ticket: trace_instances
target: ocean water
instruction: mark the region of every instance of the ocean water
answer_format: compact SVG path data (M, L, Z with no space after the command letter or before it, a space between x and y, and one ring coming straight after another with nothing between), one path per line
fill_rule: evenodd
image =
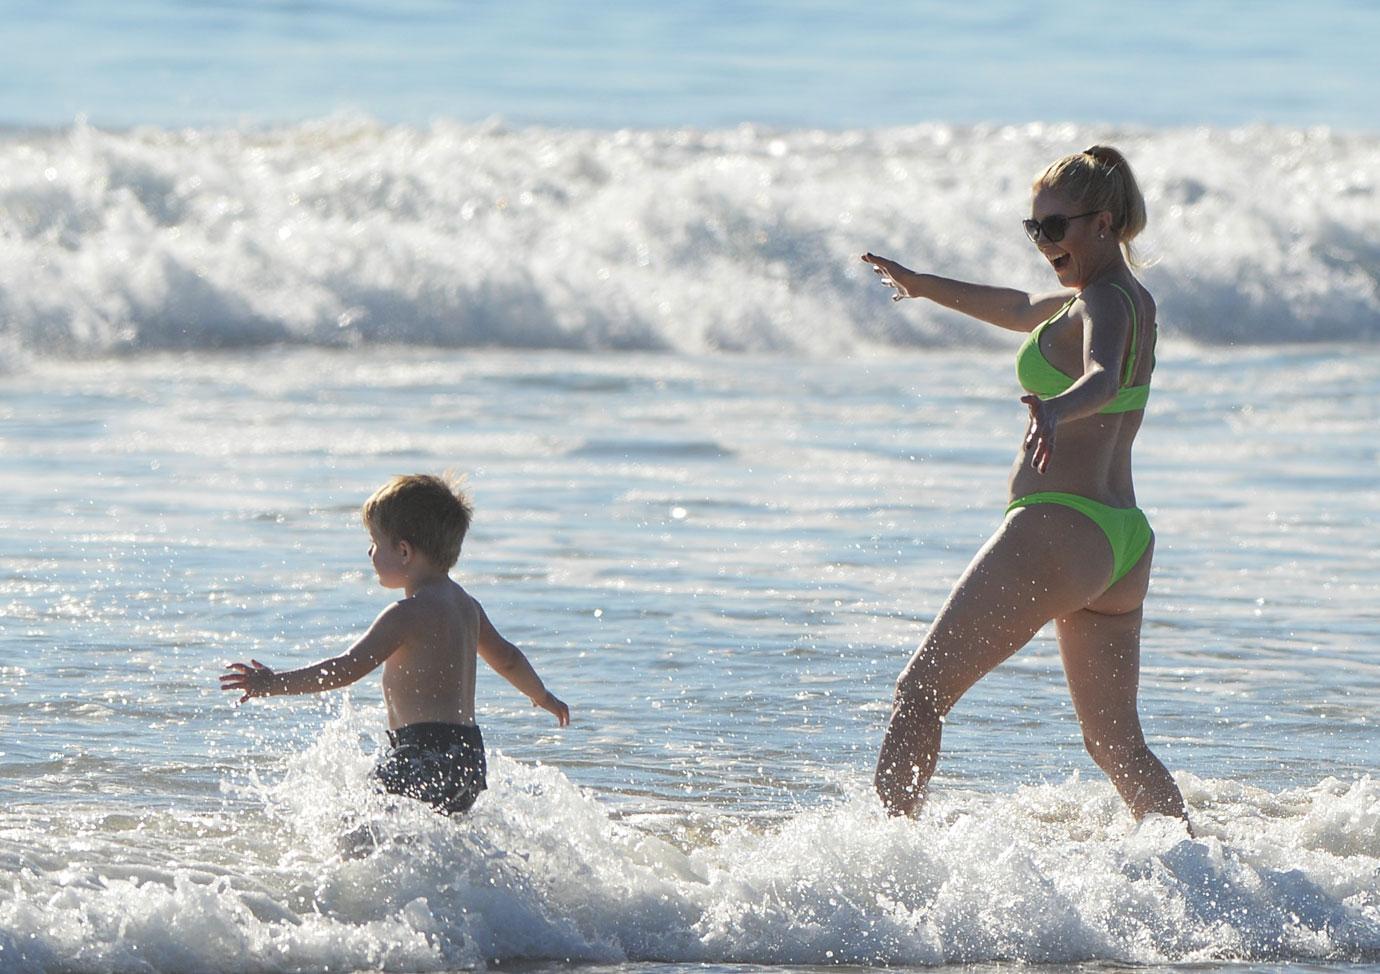
M39 363L6 380L0 507L5 668L0 754L0 970L433 970L568 961L665 972L693 965L929 965L1010 960L1164 965L1380 959L1380 782L1376 782L1377 588L1375 459L1380 353L1335 347L1209 351L1165 348L1140 453L1140 494L1161 537L1147 623L1141 700L1149 736L1184 788L1199 838L1164 820L1136 826L1083 752L1050 639L1042 637L977 687L952 715L934 800L917 823L886 821L868 788L892 680L957 573L1000 515L1005 464L1023 424L1006 351L940 350L854 360L554 352L290 349ZM385 722L373 678L342 694L234 705L214 687L222 662L252 656L286 666L339 650L388 600L370 576L356 504L394 470L468 470L479 514L458 574L574 710L563 732L488 672L478 689L493 769L491 787L470 819L446 822L415 806L387 811L366 780ZM376 830L380 848L359 859L342 840L363 822Z
M1368 3L1162 5L1128 8L1101 43L1081 43L1106 12L1089 4L885 5L603 5L293 2L10 5L0 83L0 972L588 971L592 974L795 974L822 969L1329 972L1380 970L1380 554L1371 542L1380 520L1380 142L1370 109L1380 79L1365 48L1380 18ZM1185 791L1197 837L1162 819L1136 824L1084 752L1049 633L981 682L951 715L933 799L917 822L886 820L869 787L893 680L958 574L1001 517L1007 468L1025 422L1011 360L1016 339L917 302L893 305L856 256L869 249L954 276L1040 290L1052 282L1019 228L1032 175L1053 157L1098 140L1127 150L1152 213L1140 271L1161 309L1156 384L1137 452L1138 495L1158 534L1140 688L1146 733ZM385 727L376 677L327 696L234 704L215 679L232 658L296 666L342 649L389 601L370 572L357 505L392 473L450 469L467 475L479 514L457 574L574 711L563 731L487 670L478 688L492 781L472 816L453 822L373 794L367 779Z

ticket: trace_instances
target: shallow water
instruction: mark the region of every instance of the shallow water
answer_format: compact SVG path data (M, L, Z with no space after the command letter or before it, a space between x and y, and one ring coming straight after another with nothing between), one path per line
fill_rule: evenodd
M283 350L37 364L2 379L0 488L0 858L13 878L0 889L0 970L441 969L571 960L635 968L1097 961L1171 966L1240 959L1273 971L1380 958L1380 788L1376 745L1380 555L1366 544L1380 508L1374 480L1380 356L1363 346L1207 351L1171 342L1161 350L1151 411L1138 448L1138 494L1158 533L1156 576L1148 607L1141 703L1151 743L1179 777L1200 837L1192 842L1167 821L1135 827L1081 748L1051 640L1043 636L974 689L950 718L934 801L917 824L884 821L867 789L891 682L957 573L1000 517L1007 462L1023 424L1007 352L953 351L828 361L555 353ZM392 472L445 468L468 472L479 514L457 574L572 707L576 723L560 732L489 672L480 676L480 712L493 759L493 785L470 820L446 823L410 806L387 812L365 780L383 725L374 677L339 695L234 706L213 687L221 663L235 657L299 664L342 648L388 601L369 573L357 503ZM381 846L361 859L342 856L342 837L370 822Z

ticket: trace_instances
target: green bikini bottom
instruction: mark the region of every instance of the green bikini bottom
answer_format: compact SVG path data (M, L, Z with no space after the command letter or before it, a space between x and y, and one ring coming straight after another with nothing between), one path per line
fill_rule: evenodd
M1115 508L1079 495L1052 491L1033 493L1012 501L1007 509L1007 513L1018 508L1042 504L1054 504L1068 507L1085 515L1101 529L1110 543L1114 559L1113 575L1109 584L1116 583L1135 566L1150 544L1152 532L1146 517L1139 508Z

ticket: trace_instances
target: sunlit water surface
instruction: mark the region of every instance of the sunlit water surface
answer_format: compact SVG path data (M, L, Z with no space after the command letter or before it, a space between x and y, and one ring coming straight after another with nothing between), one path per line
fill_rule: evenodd
M958 573L1001 516L1007 467L1024 422L1006 352L936 352L832 361L544 353L301 350L38 365L0 379L0 864L0 970L429 970L571 959L653 974L694 965L925 965L1012 960L1176 965L1240 959L1291 972L1380 957L1380 749L1376 743L1380 558L1374 545L1380 356L1359 347L1210 352L1164 348L1138 453L1138 494L1158 533L1156 575L1147 609L1141 700L1148 735L1185 790L1199 839L1160 821L1136 827L1084 751L1048 633L983 681L950 716L933 802L917 823L885 821L868 790L892 681ZM384 726L376 677L336 695L234 704L214 683L230 658L296 666L343 648L389 600L370 572L357 505L391 473L449 469L468 475L478 515L456 574L573 708L574 724L563 732L489 671L479 679L480 718L491 750L492 784L471 819L449 822L409 805L389 811L366 778ZM345 838L364 821L380 845L361 857Z

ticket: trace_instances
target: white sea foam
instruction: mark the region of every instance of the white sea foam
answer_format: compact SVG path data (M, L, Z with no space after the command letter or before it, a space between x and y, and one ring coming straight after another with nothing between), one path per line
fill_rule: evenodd
M427 128L387 126L362 118L336 117L274 130L98 130L82 124L57 132L11 132L0 137L0 353L83 355L126 350L230 347L275 342L338 345L377 342L471 346L831 352L900 345L964 344L981 333L955 316L919 305L893 309L856 256L868 249L959 277L1044 289L1053 279L1020 231L1032 175L1053 157L1097 140L1122 145L1137 168L1152 212L1143 252L1160 261L1144 273L1159 298L1165 332L1209 343L1372 339L1380 334L1380 137L1278 128L1121 130L1063 125L976 128L938 125L864 131L764 130L563 131L438 122Z
M0 894L0 971L262 971L316 969L445 970L518 960L932 964L997 959L1056 962L1095 958L1140 963L1226 959L1373 959L1380 955L1380 786L1368 778L1271 793L1237 783L1182 778L1200 836L1191 840L1176 822L1153 818L1135 827L1108 785L1072 779L1002 795L940 794L918 822L887 820L865 793L769 823L708 817L695 822L620 819L552 767L529 767L492 752L491 788L468 819L447 821L408 801L389 811L366 783L370 759L358 742L378 716L345 714L271 786L239 786L224 815L193 822L162 812L120 832L110 817L23 830L11 819L0 846L10 883Z

